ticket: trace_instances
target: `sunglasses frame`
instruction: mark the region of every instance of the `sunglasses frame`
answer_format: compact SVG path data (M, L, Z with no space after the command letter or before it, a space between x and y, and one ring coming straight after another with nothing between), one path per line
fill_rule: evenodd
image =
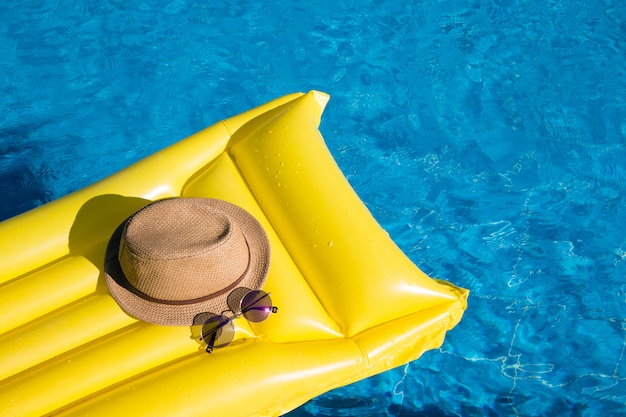
M215 344L218 340L221 331L228 325L232 326L231 330L234 334L235 329L233 324L234 320L242 316L249 322L260 322L265 320L273 313L278 313L278 307L271 305L271 297L270 300L270 309L265 317L259 320L250 320L245 314L254 309L255 304L265 298L270 296L270 293L260 290L249 290L240 298L238 311L235 314L231 309L224 310L218 315L212 314L204 321L200 330L200 339L207 345L205 351L210 354L214 349L227 346L232 340L232 338L226 342L215 346ZM244 298L252 293L257 293L260 297L250 304L250 308L244 309L242 306ZM215 322L219 321L216 327L206 334L203 330L210 321ZM234 313L231 317L224 315L228 312ZM238 290L237 288L233 293Z

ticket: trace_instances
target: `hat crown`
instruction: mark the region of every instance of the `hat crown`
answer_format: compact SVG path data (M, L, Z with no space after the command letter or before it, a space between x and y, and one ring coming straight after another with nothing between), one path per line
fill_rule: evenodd
M123 232L120 244L119 259L121 267L129 282L140 295L162 302L175 303L194 302L204 298L213 297L234 288L247 272L250 260L250 252L245 237L236 223L230 216L218 208L203 203L199 200L189 199L171 199L147 206L129 219Z

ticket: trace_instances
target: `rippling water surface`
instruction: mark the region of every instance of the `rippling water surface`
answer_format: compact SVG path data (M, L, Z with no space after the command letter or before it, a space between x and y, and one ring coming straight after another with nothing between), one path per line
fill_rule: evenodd
M408 256L428 273L472 290L467 314L441 348L408 365L316 398L293 412L290 416L579 416L624 415L626 408L626 203L626 9L620 1L422 1L272 2L232 1L226 5L198 4L185 0L149 2L95 1L21 1L0 4L0 194L0 219L8 218L85 186L212 123L289 92L320 89L332 95L320 127L336 160L363 200Z

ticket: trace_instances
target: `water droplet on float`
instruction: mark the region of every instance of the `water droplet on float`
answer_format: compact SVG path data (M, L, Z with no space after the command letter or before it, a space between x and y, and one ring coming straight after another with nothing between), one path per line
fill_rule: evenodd
M327 245L328 247L332 247L334 245L333 241L329 241Z

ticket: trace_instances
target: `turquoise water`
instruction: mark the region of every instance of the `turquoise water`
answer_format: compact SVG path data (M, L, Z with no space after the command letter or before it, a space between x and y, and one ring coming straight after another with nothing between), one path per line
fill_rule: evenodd
M217 121L289 92L319 89L332 95L320 127L338 164L370 210L412 260L426 272L472 290L468 310L461 324L449 334L443 346L410 364L316 398L289 414L293 417L324 416L626 416L626 72L626 8L620 1L421 1L271 2L233 1L216 7L187 1L132 2L112 1L18 1L0 3L0 195L0 219L5 219L76 190Z

